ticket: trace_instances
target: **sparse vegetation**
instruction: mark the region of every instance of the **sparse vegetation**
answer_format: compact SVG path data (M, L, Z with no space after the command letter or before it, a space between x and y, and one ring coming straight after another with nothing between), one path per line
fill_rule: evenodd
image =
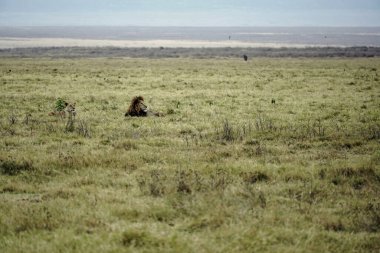
M63 99L59 98L56 101L55 106L55 110L58 112L60 112L64 110L66 106L65 103L65 101ZM52 70L55 71L56 71L56 69Z
M76 59L24 58L0 58L1 103L0 112L0 252L273 252L378 252L380 231L380 103L379 58L333 59L252 58L248 53L249 62L239 59L187 59L81 58ZM166 113L165 117L123 117L132 98L141 95L152 108ZM56 105L57 96L76 102L77 116L64 118L47 116Z

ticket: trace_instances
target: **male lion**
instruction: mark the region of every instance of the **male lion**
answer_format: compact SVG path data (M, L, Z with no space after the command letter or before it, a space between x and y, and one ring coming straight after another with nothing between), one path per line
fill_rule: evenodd
M144 103L144 98L141 96L135 96L132 100L127 112L126 111L125 116L134 116L138 117L155 116L162 116L162 114L157 112L154 112L148 109L148 108Z

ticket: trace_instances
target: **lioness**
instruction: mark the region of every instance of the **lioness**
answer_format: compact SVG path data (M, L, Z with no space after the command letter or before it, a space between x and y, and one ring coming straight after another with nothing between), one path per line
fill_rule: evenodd
M60 109L60 110L56 108L56 110L47 114L50 116L59 116L63 118L65 118L67 113L71 116L76 116L76 109L75 107L76 103L69 103L65 101L63 101L63 105L64 105L63 109Z

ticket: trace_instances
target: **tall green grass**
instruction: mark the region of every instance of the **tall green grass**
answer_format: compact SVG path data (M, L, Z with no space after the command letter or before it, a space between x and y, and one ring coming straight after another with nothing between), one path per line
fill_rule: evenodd
M0 63L0 204L0 251L5 252L297 252L376 252L380 249L380 151L380 59L277 59L257 58L247 62L233 59L131 59L127 58L67 59L13 59L1 58ZM133 118L124 116L132 96L142 95L150 109L165 113L164 117ZM76 103L77 113L75 119L47 116L54 110L58 97Z

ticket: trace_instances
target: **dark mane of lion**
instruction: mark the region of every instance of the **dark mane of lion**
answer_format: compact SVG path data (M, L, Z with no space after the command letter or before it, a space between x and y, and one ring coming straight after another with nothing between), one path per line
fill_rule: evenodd
M145 99L141 96L137 96L133 98L127 112L126 111L125 116L147 116L147 112L142 109L141 106L141 102L145 101L143 100Z

